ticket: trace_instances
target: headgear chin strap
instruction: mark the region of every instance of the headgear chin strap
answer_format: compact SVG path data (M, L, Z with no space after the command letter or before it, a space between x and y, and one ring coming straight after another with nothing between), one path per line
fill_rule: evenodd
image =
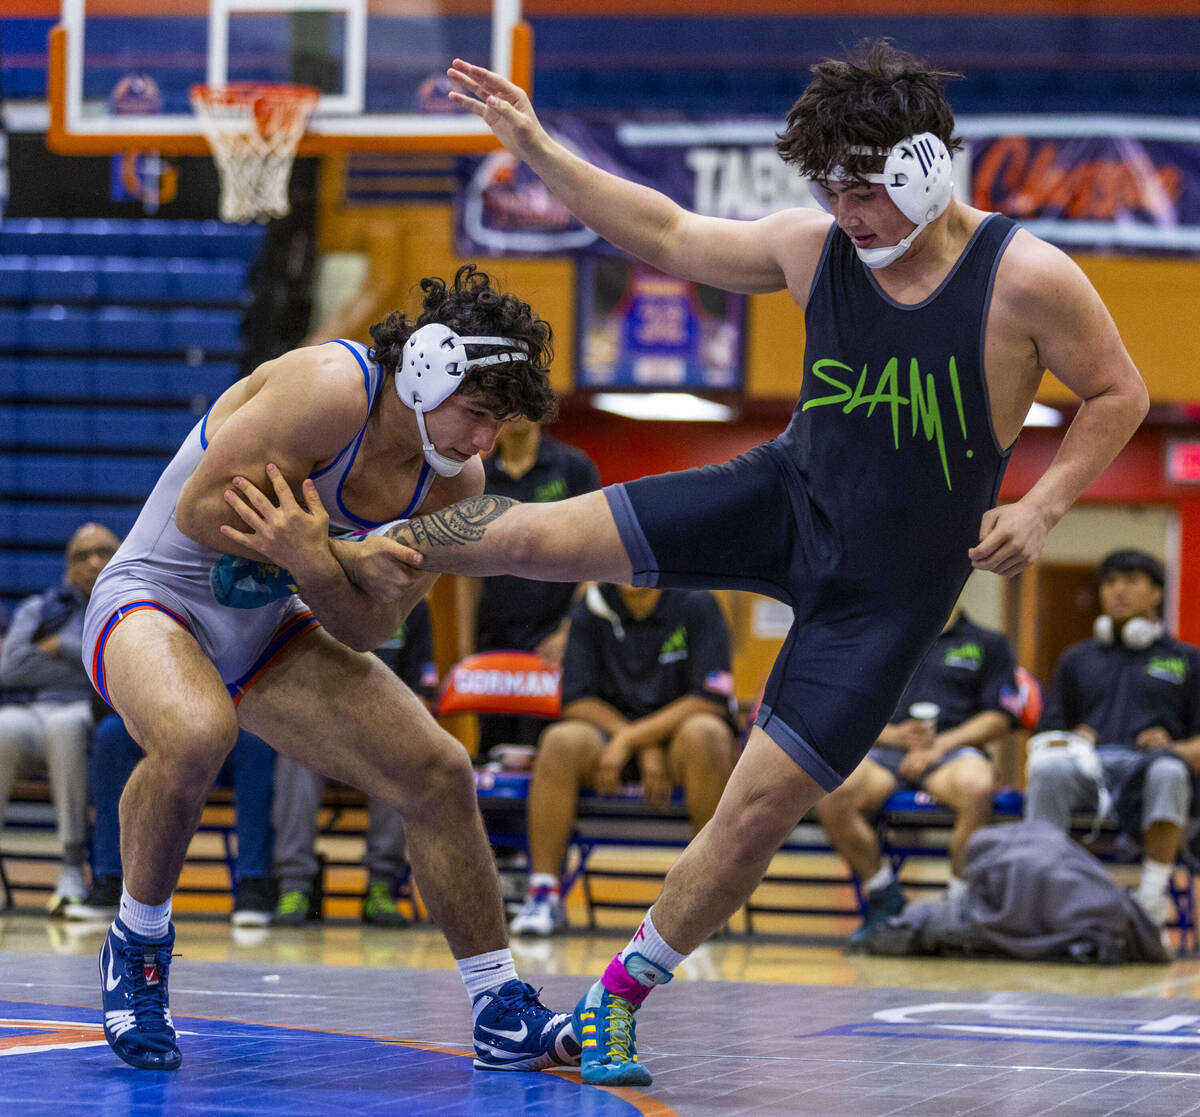
M866 249L855 246L859 258L871 269L883 268L901 257L924 228L947 209L953 194L951 157L943 141L933 133L924 132L901 141L890 149L853 147L848 154L883 156L885 161L882 172L850 176L839 166L831 178L860 180L885 186L888 196L904 216L915 223L915 229L894 246ZM828 212L833 212L829 191L814 179L810 184L814 198Z
M395 387L400 400L415 412L425 458L432 469L442 477L456 476L467 463L439 454L427 433L424 414L438 407L462 385L464 375L469 369L528 359L528 344L520 339L492 336L460 336L444 323L430 323L415 330L405 344L401 364L395 375ZM505 351L468 360L466 345L504 346Z

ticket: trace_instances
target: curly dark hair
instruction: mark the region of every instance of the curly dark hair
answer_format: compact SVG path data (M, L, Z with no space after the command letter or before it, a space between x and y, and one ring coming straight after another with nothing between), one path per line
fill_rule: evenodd
M401 362L403 345L417 328L432 323L442 323L463 336L499 336L524 341L528 347L528 358L468 370L458 391L478 395L496 418L509 419L520 416L539 422L552 420L557 413L558 400L549 382L549 368L553 355L551 326L535 314L529 305L511 294L501 293L494 285L490 276L471 263L458 268L451 287L438 277L422 278L423 309L414 323L401 311L393 311L381 322L370 326L374 359L393 376ZM482 356L502 348L472 345L470 356Z
M962 147L961 138L953 135L954 115L943 89L943 82L962 77L958 74L931 70L912 55L893 46L889 38L863 41L849 59L825 59L812 67L813 78L789 112L785 130L778 136L776 148L785 162L795 166L804 177L825 181L841 166L850 178L879 170L879 157L852 153L854 147L888 149L916 133L934 132L952 153Z

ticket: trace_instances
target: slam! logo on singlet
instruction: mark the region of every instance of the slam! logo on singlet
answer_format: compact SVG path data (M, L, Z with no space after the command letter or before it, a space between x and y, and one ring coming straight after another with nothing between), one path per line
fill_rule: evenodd
M855 370L837 359L819 359L812 364L812 375L834 390L828 394L805 401L801 410L838 404L846 415L866 406L866 419L872 419L878 408L891 422L893 446L898 449L900 444L902 412L908 412L904 426L910 438L924 437L925 441L935 443L947 489L953 490L947 457L942 412L933 373L926 373L923 384L918 359L910 358L908 364L908 395L901 392L900 358L892 357L876 378L873 390L865 391L870 370L865 365L852 385ZM948 377L958 424L964 443L968 438L966 422L956 360L952 355L948 363ZM968 447L966 457L971 458L974 452Z

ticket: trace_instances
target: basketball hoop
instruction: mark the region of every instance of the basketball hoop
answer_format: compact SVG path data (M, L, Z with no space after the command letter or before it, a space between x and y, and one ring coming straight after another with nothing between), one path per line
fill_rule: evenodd
M283 216L289 212L287 188L296 151L320 92L313 87L287 84L238 82L222 86L192 85L189 98L213 153L220 180L220 214L223 221L245 223Z

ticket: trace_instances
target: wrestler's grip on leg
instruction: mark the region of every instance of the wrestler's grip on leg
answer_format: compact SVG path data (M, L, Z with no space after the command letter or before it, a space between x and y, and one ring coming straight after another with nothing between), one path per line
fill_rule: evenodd
M246 478L235 478L236 491L227 489L225 499L249 530L242 531L225 524L221 532L246 549L262 556L265 561L224 554L214 565L211 579L214 596L219 603L236 608L254 608L297 592L295 578L281 558L280 548L294 529L316 546L319 528L324 525L325 541L349 578L363 592L383 602L395 600L406 591L424 556L386 537L351 533L342 539L328 537L328 517L314 482L306 478L301 487L303 507L296 501L279 471L267 466L279 501L277 506Z

